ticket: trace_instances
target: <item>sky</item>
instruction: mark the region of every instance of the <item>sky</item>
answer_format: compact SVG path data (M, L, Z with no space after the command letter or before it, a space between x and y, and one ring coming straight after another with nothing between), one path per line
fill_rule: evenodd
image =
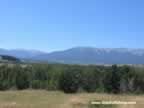
M66 49L74 47L80 47L85 46L101 48L144 48L144 0L0 0L0 48L13 49L32 49L50 52L53 51Z

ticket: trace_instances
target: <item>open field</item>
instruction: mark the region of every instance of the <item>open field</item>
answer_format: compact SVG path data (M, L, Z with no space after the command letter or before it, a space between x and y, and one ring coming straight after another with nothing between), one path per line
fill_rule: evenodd
M33 90L26 90L24 91L12 91L0 92L0 108L88 108L88 106L87 106L90 101L97 100L114 101L135 101L138 103L135 105L122 105L117 107L120 108L143 108L144 106L144 96L140 96L116 95L100 94L96 93L92 94L85 93L69 94L65 94L61 92L57 91L53 92L40 90L35 91Z

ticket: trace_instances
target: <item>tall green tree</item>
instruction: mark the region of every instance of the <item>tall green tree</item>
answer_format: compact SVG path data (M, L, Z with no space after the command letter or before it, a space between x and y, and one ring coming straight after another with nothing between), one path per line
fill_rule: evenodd
M80 72L81 74L81 70L77 68L74 67L70 68L66 69L66 70L61 76L59 82L60 89L64 91L66 93L76 93L78 91L80 84L81 76Z
M105 82L104 80L106 91L113 93L119 93L120 91L120 78L119 69L117 65L112 65L112 66L106 74L105 77Z
M29 74L28 71L27 71L23 68L19 66L17 68L16 83L16 87L21 90L21 89L25 89L29 88L30 84Z

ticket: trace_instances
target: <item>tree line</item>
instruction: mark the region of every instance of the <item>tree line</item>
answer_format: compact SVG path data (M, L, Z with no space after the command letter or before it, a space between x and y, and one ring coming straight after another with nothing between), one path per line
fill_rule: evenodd
M66 93L87 92L97 92L116 93L114 94L123 93L144 93L144 67L132 66L120 66L116 65L108 66L82 65L76 65L54 64L40 64L37 63L33 64L4 64L0 66L0 90L7 90L16 89L20 90L27 89L36 89L57 90L61 90L65 92Z

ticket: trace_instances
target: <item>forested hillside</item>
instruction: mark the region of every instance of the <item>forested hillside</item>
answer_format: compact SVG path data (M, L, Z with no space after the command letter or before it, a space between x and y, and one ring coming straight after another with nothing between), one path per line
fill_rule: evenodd
M0 55L0 62L20 62L20 59L17 58L13 56L5 55Z

